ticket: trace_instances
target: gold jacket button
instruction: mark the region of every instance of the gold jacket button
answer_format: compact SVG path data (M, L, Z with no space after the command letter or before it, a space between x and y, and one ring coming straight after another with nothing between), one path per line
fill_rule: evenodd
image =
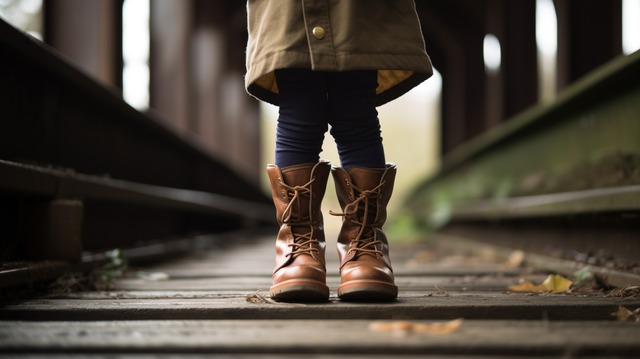
M318 26L313 28L312 33L313 34L315 38L319 39L319 40L324 38L325 34L325 30L321 27Z

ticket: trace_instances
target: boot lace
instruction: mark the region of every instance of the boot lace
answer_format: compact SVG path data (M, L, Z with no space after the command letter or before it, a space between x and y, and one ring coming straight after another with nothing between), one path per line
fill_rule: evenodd
M329 211L330 214L336 216L342 216L343 220L351 222L354 225L360 227L358 232L355 238L351 240L349 253L354 252L357 256L360 252L376 256L383 255L382 251L378 249L377 245L383 243L376 239L376 232L374 229L382 225L377 221L373 221L377 218L377 207L376 203L385 182L381 181L379 185L370 190L362 190L352 185L359 195L354 201L346 205L342 213L338 212Z
M287 194L291 199L283 212L282 218L282 222L291 226L291 230L295 240L287 246L292 248L291 252L286 254L287 257L302 254L307 254L311 255L314 253L319 254L319 250L317 246L318 240L314 238L314 224L311 218L312 210L312 193L311 184L316 180L313 177L309 182L300 186L290 186L281 181L280 184L287 190ZM309 197L309 207L306 215L303 215L300 210L301 200L302 196ZM297 212L292 209L296 203ZM308 232L303 231L308 228Z

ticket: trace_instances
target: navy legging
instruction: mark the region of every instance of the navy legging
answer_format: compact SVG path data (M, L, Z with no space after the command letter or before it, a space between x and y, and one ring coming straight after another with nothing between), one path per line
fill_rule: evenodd
M377 82L377 72L368 70L364 71L328 72L312 71L308 69L284 69L275 71L278 88L279 115L276 133L276 143L275 164L281 168L297 164L318 162L325 133L331 124L331 135L335 138L342 167L347 168L353 166L375 168L384 168L385 160L379 122L375 105Z

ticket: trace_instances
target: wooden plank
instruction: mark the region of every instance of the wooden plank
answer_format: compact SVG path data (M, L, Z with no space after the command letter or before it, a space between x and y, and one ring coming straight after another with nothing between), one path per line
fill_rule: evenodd
M532 252L527 252L523 259L523 263L525 267L535 268L550 273L560 274L570 278L578 271L583 269L588 266L589 272L601 282L611 287L620 288L640 285L640 274L627 272L620 270L605 267L601 265L592 264L559 258L557 256L536 254ZM509 256L514 252L513 248L496 244L490 244L476 240L457 236L451 236L440 233L436 237L440 244L441 250L450 251L478 251L485 250L490 247L495 256L497 261L506 261Z
M270 274L261 276L243 276L239 277L231 276L223 276L217 277L162 280L129 279L117 280L114 285L120 290L180 290L184 291L208 289L225 290L268 290L272 283ZM520 279L513 277L481 276L468 275L457 277L398 276L395 281L401 290L416 291L416 290L433 291L440 288L450 291L491 291L504 292L510 286L518 283ZM340 277L330 274L327 278L327 284L334 289L340 285ZM542 282L546 276L531 275L526 278L531 281Z
M335 293L339 280L334 253L329 264L336 267L327 278L332 292L329 302L316 304L276 303L269 299L268 290L271 280L273 240L241 244L225 245L174 261L161 263L130 274L141 277L117 280L118 290L110 291L61 294L2 306L0 313L0 352L26 357L56 354L103 357L107 355L197 357L205 353L247 358L298 357L302 354L320 357L413 357L427 352L433 358L505 358L522 356L546 358L631 356L638 352L638 325L614 322L611 314L622 305L632 310L640 307L640 298L615 298L574 294L539 295L503 293L522 276L536 282L542 281L544 274L526 274L519 268L507 268L500 264L505 259L500 255L483 256L477 248L473 250L432 248L434 258L420 254L426 247L397 246L395 265L400 292L399 300L389 303L351 303L339 301ZM454 334L437 336L368 331L368 325L375 320L407 320L419 322L465 318L464 326ZM154 272L169 274L169 280L154 280L144 276ZM312 333L300 341L300 333ZM510 275L500 275L501 269Z
M424 353L448 355L562 355L636 355L640 350L640 326L624 322L593 322L589 325L580 322L516 321L479 321L465 320L459 330L447 335L410 334L402 335L370 330L371 320L275 320L217 321L205 320L183 321L146 321L128 320L124 321L100 321L87 323L69 322L0 322L0 346L7 352L44 352L121 353L291 353L342 354L415 354Z
M270 275L273 271L275 250L273 237L263 235L248 245L201 252L196 255L145 268L146 271L158 271L166 273L172 278L199 278L224 276L229 277ZM420 275L437 276L463 276L467 275L484 276L488 275L517 276L522 272L522 268L515 268L504 265L505 257L498 253L494 253L488 258L482 258L483 251L479 250L475 251L471 255L462 250L455 253L451 252L446 255L423 243L392 243L391 257L394 271L397 275L403 275L416 276ZM335 250L335 240L329 239L327 243L326 259L328 275L339 275L339 264L337 254Z
M116 354L112 353L104 354L71 353L59 354L53 354L49 353L45 354L22 353L18 355L15 354L7 355L0 354L0 359L10 358L33 359L121 359L149 359L150 357L161 359L210 359L212 354L200 353L176 353L172 354L158 353L151 355L147 353L138 353ZM238 353L229 353L221 354L217 353L214 358L221 359L300 359L301 353L287 354L289 353L268 354L250 353L252 354ZM403 359L496 359L496 356L474 355L446 355L446 357L440 354L406 354L401 357ZM398 354L384 354L376 353L374 357L372 354L357 355L359 354L349 354L348 359L398 359ZM339 354L331 354L305 353L303 357L311 359L330 359L343 358L346 356ZM550 356L526 356L527 359L566 359L565 355L561 354ZM521 359L522 355L500 355L498 359ZM589 355L589 359L610 359L610 356L598 356Z
M435 264L416 267L394 266L394 271L397 277L407 276L412 277L417 277L421 276L430 277L462 277L469 276L482 277L489 276L516 277L522 274L522 270L511 268L506 268L499 266L479 266L473 267L469 266L457 267L443 267ZM249 266L236 266L237 268L222 266L210 266L209 268L177 269L171 269L157 268L159 272L166 274L170 279L198 279L222 277L237 277L248 276L252 277L263 276L270 276L274 266L254 265ZM327 268L327 276L339 276L337 265L332 268Z
M1 311L4 320L71 320L88 321L92 320L219 319L374 319L451 319L461 317L469 319L517 319L536 320L540 319L561 320L610 320L620 304L632 310L640 306L640 298L610 298L563 295L489 294L458 294L438 295L425 293L421 296L403 297L392 303L351 303L339 301L334 297L327 303L308 304L294 303L276 303L266 300L268 293L262 292L264 300L255 303L248 301L246 296L223 296L211 298L176 298L95 300L73 299L40 299L5 305Z
M23 359L72 359L76 358L87 359L149 359L151 355L143 353L128 353L124 355L120 355L111 353L107 354L88 354L84 353L78 354L69 353L63 354L21 354L17 356L15 354L7 355L0 354L0 359L10 358L15 359L16 357ZM301 354L286 354L281 353L275 354L263 354L255 353L247 354L241 353L237 354L229 353L223 354L216 354L214 358L221 359L296 359L300 358ZM496 359L496 356L474 355L471 357L467 355L448 355L444 357L438 354L433 355L427 354L422 354L412 355L402 355L402 359ZM152 358L165 359L210 359L212 354L183 353L173 354L153 353ZM344 358L344 355L320 354L313 354L305 353L305 358L322 359L327 359ZM380 359L398 359L398 354L376 354L373 358ZM562 355L556 356L527 356L527 359L548 359L552 358L565 359L566 357ZM365 355L349 354L348 359L372 359L372 354ZM521 355L500 355L498 359L522 359ZM608 359L611 357L599 356L589 356L589 359Z
M205 299L209 298L232 299L233 300L258 296L268 299L269 295L267 290L206 290L176 291L158 290L156 291L106 291L84 292L77 292L57 294L49 294L45 299L49 300L54 299L58 300L67 299L96 300L139 299ZM446 291L442 293L438 293L434 287L434 291L412 291L402 290L400 293L400 300L415 299L423 299L436 296L442 297L462 294L460 293ZM488 292L474 291L472 295L483 296L492 296L496 294L495 292ZM331 302L339 300L334 290L330 297Z

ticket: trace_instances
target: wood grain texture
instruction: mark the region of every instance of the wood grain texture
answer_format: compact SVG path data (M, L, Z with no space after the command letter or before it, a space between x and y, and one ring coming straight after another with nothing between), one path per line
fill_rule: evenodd
M413 354L426 353L447 355L456 354L536 354L540 355L601 354L613 353L622 354L638 353L640 349L640 327L632 323L594 322L589 327L580 322L516 321L465 321L459 330L449 335L403 334L373 331L369 329L370 320L357 320L345 321L327 320L211 321L207 320L185 321L97 321L88 323L68 322L0 322L0 343L7 351L100 352L196 353L200 352L219 353L323 353L343 354L362 353L374 354L381 353Z
M127 277L115 281L115 289L109 291L61 293L0 305L0 357L108 357L188 357L197 358L212 354L230 358L295 358L303 354L307 358L416 358L512 358L526 356L532 358L633 357L640 352L640 327L635 323L615 322L612 315L620 305L632 310L640 307L640 297L620 298L575 293L553 294L507 293L507 287L524 279L540 283L546 276L545 270L508 266L504 259L487 251L458 249L452 252L423 245L394 247L394 268L400 292L397 301L386 303L352 303L340 301L335 294L340 283L335 255L328 255L330 300L324 303L278 303L269 299L273 254L273 240L267 239L202 251L191 256L142 268L133 268ZM435 335L393 331L383 332L370 330L369 325L375 321L428 323L463 318L463 325L453 334Z

